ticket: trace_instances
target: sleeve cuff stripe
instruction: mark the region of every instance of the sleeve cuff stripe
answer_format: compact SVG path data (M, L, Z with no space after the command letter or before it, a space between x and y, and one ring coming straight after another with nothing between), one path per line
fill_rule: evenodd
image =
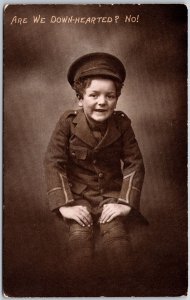
M132 186L132 189L137 190L135 191L141 192L140 189L136 188L138 187Z
M62 190L62 188L60 187L56 187L52 189L47 192L47 196L48 195L53 192L58 190Z
M126 193L126 199L127 203L131 202L129 201L130 191L131 193L133 179L136 172L134 171L129 174L123 177L124 180L129 178L129 184L128 189Z

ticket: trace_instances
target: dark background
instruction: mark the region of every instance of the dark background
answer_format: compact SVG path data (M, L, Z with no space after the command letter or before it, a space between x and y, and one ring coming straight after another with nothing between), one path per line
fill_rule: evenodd
M173 296L185 294L187 289L187 180L186 168L187 80L187 51L186 47L187 29L186 25L187 10L184 5L39 5L9 5L4 14L4 225L3 261L4 291L10 296L67 296L68 292L64 287L65 234L61 223L56 221L47 204L43 165L44 154L54 126L62 112L77 106L75 96L66 79L67 70L74 59L89 52L108 52L119 57L127 68L127 78L117 108L126 112L131 119L145 161L146 175L142 194L141 209L150 222L150 227L134 229L133 238L137 283L134 296ZM50 24L49 20L52 15L59 16L120 16L119 23L81 24ZM28 24L10 24L13 16L28 17ZM46 24L32 24L32 15L40 15L46 18ZM138 23L124 23L125 14L139 17Z

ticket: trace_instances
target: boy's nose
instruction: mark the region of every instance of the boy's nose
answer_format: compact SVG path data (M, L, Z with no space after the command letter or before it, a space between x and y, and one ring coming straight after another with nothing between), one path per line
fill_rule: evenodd
M106 100L105 96L100 96L98 99L98 104L101 105L105 105L106 101Z

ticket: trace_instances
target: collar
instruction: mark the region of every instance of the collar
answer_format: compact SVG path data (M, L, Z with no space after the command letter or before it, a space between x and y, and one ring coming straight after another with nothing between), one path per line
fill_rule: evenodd
M89 126L88 122L84 113L83 110L78 110L78 112L77 116L73 119L73 123L76 125L74 130L74 134L84 142L90 146L96 149L104 148L105 147L111 144L118 139L121 135L121 133L117 127L113 115L107 120L107 128L106 132L104 136L98 145L97 146L97 141L93 135Z

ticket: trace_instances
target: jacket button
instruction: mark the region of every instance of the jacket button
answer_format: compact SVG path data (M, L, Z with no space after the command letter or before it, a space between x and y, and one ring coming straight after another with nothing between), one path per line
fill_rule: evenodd
M104 193L104 189L100 189L100 193L103 194Z
M103 178L104 174L102 173L100 173L98 174L99 178Z
M70 153L73 155L71 156L76 156L75 152Z
M97 161L95 160L93 160L93 164L96 164Z

